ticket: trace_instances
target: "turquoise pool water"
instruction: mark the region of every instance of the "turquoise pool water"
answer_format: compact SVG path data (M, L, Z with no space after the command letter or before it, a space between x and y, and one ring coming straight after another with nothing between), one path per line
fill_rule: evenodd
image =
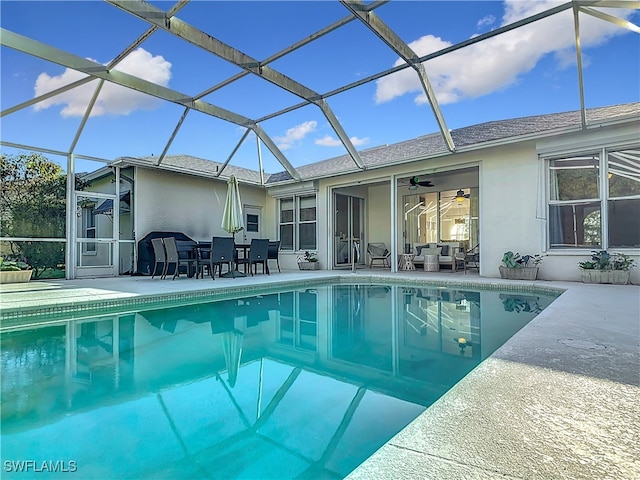
M553 295L414 286L326 284L317 287L266 293L248 297L63 320L46 325L18 328L0 333L2 370L2 478L65 478L71 476L84 479L177 478L232 479L343 478L553 301Z

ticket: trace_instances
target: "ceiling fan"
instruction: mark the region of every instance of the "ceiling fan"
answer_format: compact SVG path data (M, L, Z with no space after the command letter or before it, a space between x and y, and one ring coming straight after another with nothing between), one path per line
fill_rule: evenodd
M461 203L466 199L470 198L470 194L465 194L463 189L459 189L456 193L456 195L455 196L447 197L443 197L443 199L451 199L452 203L454 201Z
M432 182L428 180L420 181L419 176L415 176L410 178L410 185L409 189L413 190L418 188L418 186L427 187L433 187L435 186Z
M456 192L456 196L454 198L457 202L461 202L465 200L463 199L467 199L470 198L470 194L465 194L463 190L461 189L460 189Z

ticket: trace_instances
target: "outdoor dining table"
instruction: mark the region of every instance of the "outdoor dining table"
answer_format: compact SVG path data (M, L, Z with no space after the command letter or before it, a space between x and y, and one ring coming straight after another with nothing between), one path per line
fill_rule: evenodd
M212 246L212 242L197 242L192 248L193 254L203 263L208 264ZM250 244L235 244L236 258L247 258L250 247ZM233 273L233 276L231 270L220 275L223 278L242 277L246 277L246 274L236 269ZM239 256L242 251L242 257ZM198 272L200 268L198 265Z

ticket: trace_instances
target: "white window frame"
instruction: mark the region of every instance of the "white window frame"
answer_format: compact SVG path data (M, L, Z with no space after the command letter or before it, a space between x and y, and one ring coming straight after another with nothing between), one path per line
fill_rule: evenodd
M608 208L610 200L631 199L640 199L640 195L635 195L620 197L610 197L609 192L609 183L608 179L609 169L609 152L631 150L640 150L640 145L635 143L622 145L602 146L595 148L587 148L574 151L564 151L560 154L547 154L542 157L545 163L546 181L546 210L547 214L546 233L546 245L547 251L552 252L566 251L579 252L591 251L596 249L607 250L611 248L618 250L637 250L638 247L610 247L609 216ZM551 246L551 230L550 207L556 205L583 203L600 203L600 246ZM561 159L568 159L575 157L592 156L598 156L599 180L599 186L598 197L575 200L551 200L551 161Z
M317 194L314 192L288 195L278 198L278 226L277 224L278 237L281 241L280 234L280 228L284 225L292 225L293 233L293 244L291 249L281 243L281 251L297 252L301 251L300 244L300 226L307 224L315 224L315 247L304 250L317 250L318 242L318 227L317 229L318 213ZM314 201L316 214L314 220L301 220L300 216L301 204L301 199L313 197ZM282 204L283 201L293 201L293 220L290 222L281 222Z

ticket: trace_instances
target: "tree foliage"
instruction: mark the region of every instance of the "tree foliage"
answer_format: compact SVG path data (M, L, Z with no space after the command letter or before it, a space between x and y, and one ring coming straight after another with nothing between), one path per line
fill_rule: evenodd
M60 166L38 153L22 153L15 155L0 154L0 171L2 183L2 189L0 197L0 213L2 220L1 237L65 238L66 210L66 175ZM11 254L25 259L35 270L34 277L38 278L46 268L53 268L64 263L64 242L21 242L10 242Z

